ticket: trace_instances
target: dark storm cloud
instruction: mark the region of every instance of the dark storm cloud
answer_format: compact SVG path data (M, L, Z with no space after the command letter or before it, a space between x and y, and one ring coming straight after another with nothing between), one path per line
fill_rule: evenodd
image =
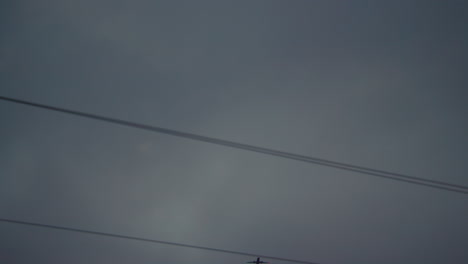
M466 4L461 1L51 1L7 1L2 4L0 50L0 93L4 95L278 149L467 185L466 140L467 35L464 28L467 21ZM325 263L465 263L468 232L465 196L275 158L153 134L1 102L0 107L0 205L1 216L19 219L301 259ZM241 257L40 230L0 224L0 260L11 263L85 263L212 262L241 263L247 260Z

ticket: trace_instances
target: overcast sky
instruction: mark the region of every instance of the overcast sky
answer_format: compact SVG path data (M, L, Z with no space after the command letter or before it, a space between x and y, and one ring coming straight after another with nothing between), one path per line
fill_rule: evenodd
M468 185L468 89L468 5L465 0L413 1L212 0L123 1L97 0L14 0L0 2L0 95L6 96L163 127L436 180ZM157 239L332 264L413 264L468 263L468 196L309 164L162 135L0 101L0 217ZM19 264L185 263L196 264L209 263L240 264L252 258L0 223L0 262Z

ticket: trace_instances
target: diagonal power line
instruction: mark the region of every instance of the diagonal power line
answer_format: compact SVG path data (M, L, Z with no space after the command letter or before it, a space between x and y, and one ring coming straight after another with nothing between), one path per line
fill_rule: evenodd
M237 251L202 246L180 243L138 237L118 234L95 231L81 229L61 226L52 225L29 222L9 219L0 218L0 222L43 228L87 234L129 240L151 243L157 244L161 244L179 247L189 248L202 250L222 253L229 254L240 255L252 257L258 257L281 261L304 264L318 264L318 263L300 260L257 254Z
M114 118L83 112L26 101L8 97L0 96L0 100L7 101L15 103L53 111L78 116L134 128L195 140L255 152L304 162L311 163L343 170L355 172L372 176L379 177L412 184L440 189L453 192L468 194L468 186L427 179L403 174L374 169L365 167L318 158L307 156L266 148L225 140L175 130L154 126Z

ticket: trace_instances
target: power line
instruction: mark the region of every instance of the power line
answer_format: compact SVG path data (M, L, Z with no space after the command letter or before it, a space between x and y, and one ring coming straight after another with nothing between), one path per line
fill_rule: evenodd
M195 140L255 152L304 162L311 163L343 170L356 172L369 175L422 186L430 187L453 192L468 194L468 186L427 179L375 169L313 157L302 155L266 148L225 140L175 130L128 121L109 117L62 108L17 99L8 97L0 96L0 100L26 105L49 110L92 119L139 129Z
M168 245L172 246L190 248L208 251L218 252L228 254L240 255L252 257L258 257L281 261L304 264L317 264L319 263L300 260L271 256L237 251L195 245L158 240L125 235L95 231L81 229L61 226L52 225L29 222L9 219L0 218L0 222L22 225L65 231L95 235L136 241Z

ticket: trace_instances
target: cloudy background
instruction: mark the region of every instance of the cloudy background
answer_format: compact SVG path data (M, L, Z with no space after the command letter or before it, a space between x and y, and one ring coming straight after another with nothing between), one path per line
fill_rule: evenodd
M0 2L0 95L225 139L468 186L467 96L468 74L468 6L465 1L276 1L272 0L198 1L13 0ZM468 196L459 194L167 136L1 101L0 106L0 217L264 254L330 264L399 263L468 263ZM133 263L212 263L241 264L251 258L0 223L0 263Z

